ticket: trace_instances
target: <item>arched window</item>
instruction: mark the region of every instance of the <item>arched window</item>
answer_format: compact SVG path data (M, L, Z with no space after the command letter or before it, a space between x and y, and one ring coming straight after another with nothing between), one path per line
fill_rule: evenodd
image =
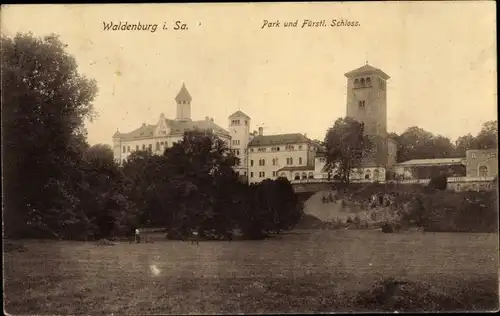
M366 80L366 84L369 86L371 86L371 79L368 77Z
M287 178L286 174L284 172L282 173L281 174L282 179L283 178Z
M460 191L461 187L460 184L457 184L456 187L456 191Z
M304 171L302 174L302 179L307 179L307 175Z
M488 175L488 168L485 166L480 166L479 169L479 177L487 177Z
M365 79L363 78L361 78L360 82L361 86L365 86Z
M313 179L314 177L314 173L310 172L308 175L308 179Z
M371 171L369 170L367 170L365 175L365 179L370 179L371 177Z
M296 180L300 180L300 174L299 173L295 173L294 179Z
M380 173L378 169L374 170L373 174L373 178L376 180L379 180Z
M359 86L359 81L360 80L356 79L354 81L354 88L360 87Z

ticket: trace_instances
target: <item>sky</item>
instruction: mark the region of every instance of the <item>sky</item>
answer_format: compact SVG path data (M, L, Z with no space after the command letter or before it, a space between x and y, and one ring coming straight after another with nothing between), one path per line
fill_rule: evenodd
M433 133L454 139L468 133L477 134L485 121L497 119L496 70L496 19L495 2L339 2L334 3L143 4L33 5L2 6L1 17L2 34L10 36L18 32L31 32L38 37L57 32L68 46L67 51L76 58L80 73L97 81L99 92L93 103L98 115L96 120L87 123L89 144L111 143L114 131L127 132L140 127L142 123L156 124L162 112L169 118L175 118L176 107L174 98L184 82L193 98L191 112L193 120L212 116L218 125L227 129L229 115L239 109L251 117L252 130L263 124L265 134L302 133L313 139L323 139L327 128L346 113L346 73L367 63L388 73L388 131L400 133L410 126L418 126ZM156 31L104 31L104 22L158 24ZM328 26L333 19L359 22L355 27L301 27L304 19L315 21L326 20ZM174 20L186 24L188 30L173 30ZM262 27L264 20L280 22L280 27ZM298 27L284 27L283 22L298 20ZM161 30L165 21L168 30Z

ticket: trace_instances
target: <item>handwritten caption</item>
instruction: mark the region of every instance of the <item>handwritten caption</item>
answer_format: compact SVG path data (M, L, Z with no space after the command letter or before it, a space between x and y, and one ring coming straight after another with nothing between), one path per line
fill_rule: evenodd
M169 30L180 31L184 31L189 30L189 26L185 23L181 21L177 20L170 24L169 22L163 22L163 25L159 28L160 24L156 24L146 23L139 22L131 23L127 21L123 22L121 21L117 23L113 22L103 22L103 31L144 31L154 33L158 30L166 31ZM201 26L201 23L198 23L198 26Z
M295 20L289 21L271 20L273 21L266 20L262 20L261 29L270 28L282 28L280 27L289 28L315 28L338 27L359 27L360 25L359 21L353 20L339 19L325 20L327 19L319 20L313 20L305 19L303 20Z

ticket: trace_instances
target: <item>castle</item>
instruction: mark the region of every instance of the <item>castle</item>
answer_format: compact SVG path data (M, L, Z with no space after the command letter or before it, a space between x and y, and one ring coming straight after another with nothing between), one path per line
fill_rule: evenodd
M216 124L213 118L207 117L203 120L195 121L191 120L191 106L192 98L184 83L175 99L177 107L176 119L168 119L162 113L155 125L142 124L142 126L128 133L116 132L113 136L113 149L115 162L123 163L133 151L146 150L156 154L161 154L174 143L180 141L187 130L200 130L210 132L225 141L241 162L234 170L250 183L281 177L285 177L290 180L325 179L331 177L325 170L326 161L324 151L320 144L308 138L303 133L296 133L273 135L264 135L263 128L259 127L258 132L251 132L251 117L239 110L228 117L227 130ZM387 126L387 81L390 77L381 70L367 64L345 74L347 85L346 115L362 123L366 134L374 145L368 156L363 159L362 168L353 170L351 180L375 181L385 182L387 171L393 169L403 173L407 172L405 163L409 163L414 168L429 165L455 165L465 163L461 161L447 162L447 158L428 160L414 164L410 162L396 164L397 146L395 141L388 137ZM498 172L490 169L488 177Z

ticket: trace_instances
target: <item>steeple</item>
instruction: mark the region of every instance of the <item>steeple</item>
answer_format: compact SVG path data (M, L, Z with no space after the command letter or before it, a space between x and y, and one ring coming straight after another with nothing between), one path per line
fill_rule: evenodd
M178 103L181 101L185 101L189 104L192 100L192 98L190 94L185 86L184 82L180 90L175 99L177 102Z
M191 104L192 98L190 94L185 86L184 82L180 90L175 99L177 104L177 112L176 119L182 121L190 121L191 119Z

